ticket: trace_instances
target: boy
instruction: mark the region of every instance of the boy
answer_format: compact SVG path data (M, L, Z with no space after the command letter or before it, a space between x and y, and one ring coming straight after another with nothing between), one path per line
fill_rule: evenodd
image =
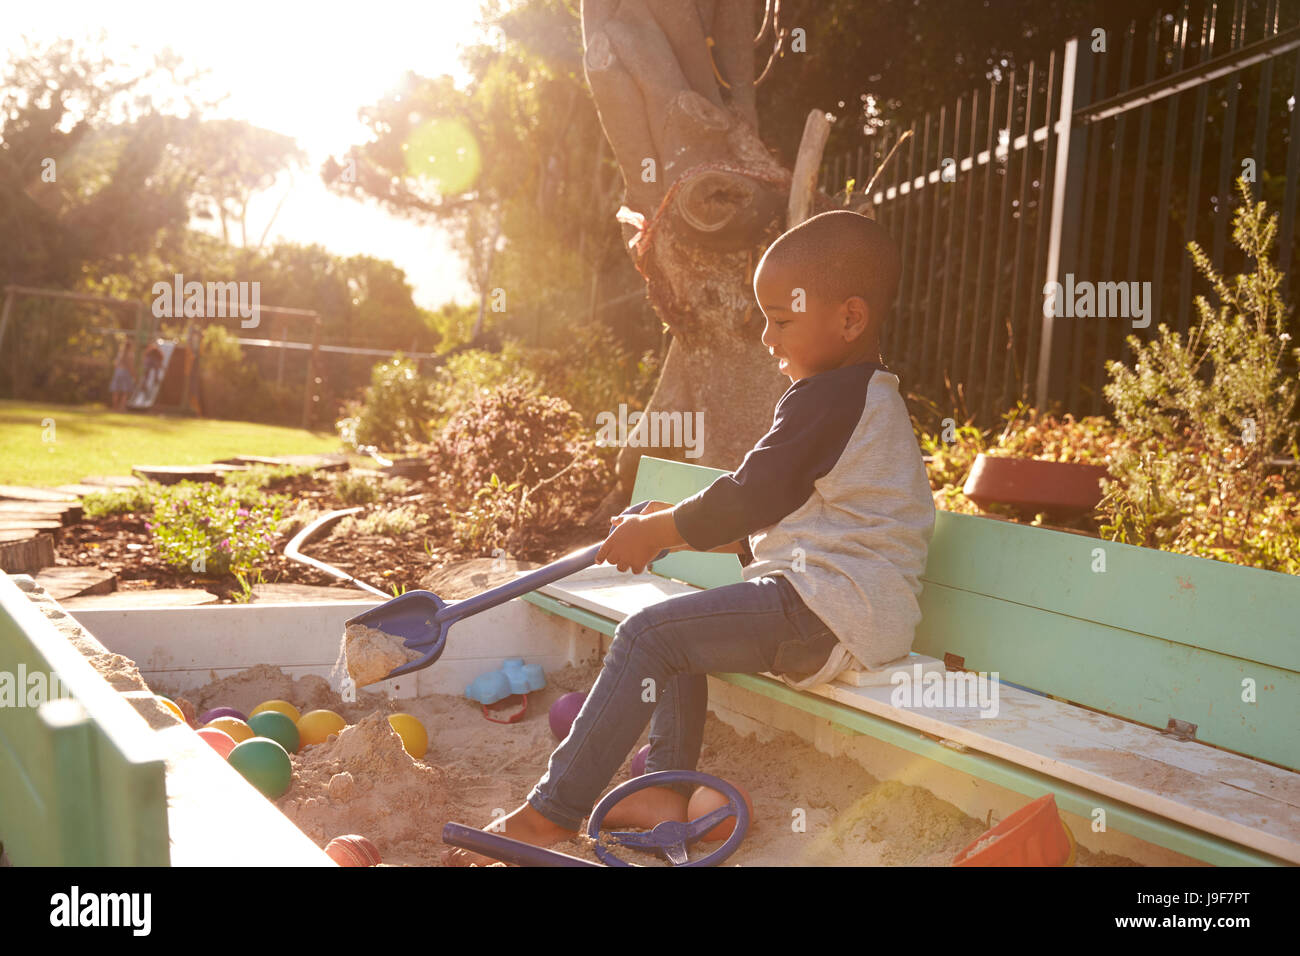
M917 599L935 512L924 466L895 377L880 361L879 336L897 289L901 263L896 245L876 222L849 211L837 211L815 216L779 237L765 253L755 274L754 291L767 321L762 341L792 383L776 406L773 425L734 471L676 506L654 501L641 515L618 516L596 559L639 574L663 548L723 551L741 555L745 582L669 598L630 616L619 625L596 685L527 801L504 819L506 836L541 846L572 837L649 722L651 747L645 770L695 769L702 741L709 672L773 672L796 688L826 683L850 667L878 668L908 654L920 613ZM609 826L650 828L665 820L685 820L691 785L647 788L622 800L604 819ZM478 855L455 849L446 857L450 863L489 862Z

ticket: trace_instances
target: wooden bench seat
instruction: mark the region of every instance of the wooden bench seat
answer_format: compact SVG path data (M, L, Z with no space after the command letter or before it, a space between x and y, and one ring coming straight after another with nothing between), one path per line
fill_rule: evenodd
M941 511L923 580L922 612L912 660L1000 674L998 716L983 718L975 708L894 707L890 681L855 677L801 692L765 675L716 674L712 676L829 719L842 732L872 736L1033 797L1051 790L1062 808L1089 818L1103 809L1107 826L1211 863L1300 863L1300 661L1300 581L1289 576ZM597 566L533 593L524 599L610 635L627 614L673 595L743 580L736 556L679 552L639 576ZM633 498L679 501L709 484L721 471L642 457ZM1196 727L1194 740L1162 731L1171 718ZM1255 688L1256 702L1241 701L1244 680Z

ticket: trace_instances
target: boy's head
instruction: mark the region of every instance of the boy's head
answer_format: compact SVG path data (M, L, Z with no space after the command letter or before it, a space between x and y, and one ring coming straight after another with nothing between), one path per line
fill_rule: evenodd
M795 381L838 367L879 358L879 334L897 290L901 268L900 252L888 233L873 220L843 209L814 216L777 238L764 255L754 276L754 291L767 322L761 341L780 360L780 371Z

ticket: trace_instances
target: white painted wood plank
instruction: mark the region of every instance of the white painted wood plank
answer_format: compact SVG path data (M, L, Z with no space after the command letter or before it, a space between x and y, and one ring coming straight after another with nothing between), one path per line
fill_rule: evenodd
M813 689L812 693L1027 767L1249 847L1300 864L1300 775L1195 743L1163 738L1152 730L1145 733L1169 743L1198 748L1202 773L1100 741L1111 718L1001 684L999 716L983 718L977 708L900 708L890 704L891 687L852 688L830 683ZM1257 784L1249 791L1215 780L1214 767L1228 765Z

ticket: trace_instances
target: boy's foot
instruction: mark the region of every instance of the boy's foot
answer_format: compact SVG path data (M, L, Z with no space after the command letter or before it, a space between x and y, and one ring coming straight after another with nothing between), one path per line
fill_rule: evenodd
M659 823L669 820L685 822L689 798L667 787L649 787L624 798L612 807L602 822L602 828L631 827L651 829Z
M549 820L526 802L510 814L480 829L537 846L544 847L572 838L576 832L563 828ZM494 858L462 848L450 848L443 852L442 861L445 866L484 866L499 862Z

